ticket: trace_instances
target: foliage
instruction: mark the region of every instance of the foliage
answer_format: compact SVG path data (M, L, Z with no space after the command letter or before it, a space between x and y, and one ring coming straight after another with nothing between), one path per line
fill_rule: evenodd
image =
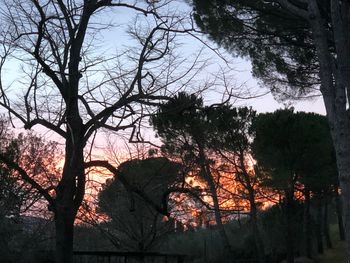
M296 16L282 7L277 1L273 1L217 0L205 1L195 0L190 2L193 4L195 20L200 28L209 34L210 38L226 48L234 54L249 57L252 63L254 76L261 78L271 89L275 96L283 99L288 98L297 98L313 91L314 85L318 84L318 63L316 57L316 52L313 42L312 34L307 21Z
M202 228L191 231L187 231L183 233L175 233L168 236L161 245L159 249L164 253L178 253L192 256L199 261L193 261L196 262L205 262L224 263L228 261L228 259L224 257L224 246L219 229L215 225L208 228ZM254 242L254 238L248 218L243 218L240 224L236 221L232 221L225 224L224 227L232 246L232 251L234 258L243 262L257 262L256 253Z
M162 149L162 153L180 157L184 163L188 166L194 165L196 161L198 153L198 143L204 146L208 143L205 139L207 133L207 129L203 129L205 126L205 121L203 113L201 110L203 103L202 99L193 94L189 95L183 92L179 92L171 101L161 105L158 111L158 114L151 118L151 123L157 132L157 135L161 137L163 142Z
M203 182L209 184L203 171L206 170L205 166L209 165L210 175L215 178L218 190L227 189L220 192L221 197L233 200L233 195L241 195L248 199L248 193L245 193L248 187L252 191L258 181L252 170L253 162L251 158L251 143L252 139L249 133L250 126L256 114L254 110L246 107L236 108L229 104L224 104L209 106L204 106L201 98L194 95L189 95L185 93L179 93L169 102L161 106L157 115L152 118L152 123L163 142L162 149L164 153L172 158L177 158L182 161L187 168L190 175L197 175L205 181ZM224 197L226 193L231 193L229 197ZM225 182L228 185L224 186L224 178L228 179ZM235 185L234 190L231 186Z
M297 234L301 232L298 225L303 225L306 253L310 258L312 254L312 242L313 234L311 228L313 224L315 230L319 248L322 243L322 230L327 237L327 231L320 228L323 223L326 230L328 225L326 214L322 217L321 202L317 201L317 214L312 222L310 198L312 191L312 197L324 197L326 203L337 184L337 172L335 164L335 156L329 128L326 118L318 114L300 112L294 113L294 109L284 109L258 115L252 126L252 132L254 139L252 146L253 155L256 160L259 171L265 175L263 184L282 197L279 203L282 225L285 230L279 231L285 234L285 247L289 263L298 249ZM298 201L303 196L304 217L298 216ZM299 224L301 219L304 224Z
M233 1L229 0L217 1L192 1L195 9L195 18L200 27L206 31L218 42L242 55L250 57L255 75L267 83L271 90L276 92L283 98L297 98L314 90L320 90L324 101L336 156L338 169L340 186L344 200L344 208L345 220L349 221L350 205L350 193L349 189L350 173L349 154L350 150L349 113L348 108L350 80L349 76L350 60L350 50L348 46L350 35L349 29L350 22L349 15L350 7L347 1L314 0L306 1L283 0L263 1ZM346 239L350 242L349 222L345 222L346 234ZM289 262L294 261L290 257ZM288 91L292 91L291 95Z
M52 215L43 213L46 209L47 204L39 193L23 180L16 169L12 169L0 162L0 234L0 240L3 259L7 256L12 259L18 251L24 252L29 249L37 248L43 245L42 240L48 238L47 227L49 220L42 218L44 217L48 218ZM0 119L0 153L4 155L9 159L17 163L26 168L31 177L41 182L42 185L50 189L52 185L58 178L59 169L58 165L59 157L59 151L56 143L48 142L33 133L20 134L16 135L10 131L8 122L4 119ZM41 218L35 218L39 213Z
M152 117L151 122L158 134L163 139L163 151L173 154L177 153L190 152L194 155L197 148L196 145L200 145L207 149L221 148L222 150L237 148L241 146L247 149L249 146L248 129L255 115L255 111L248 107L235 108L228 104L223 104L214 106L204 106L202 98L192 94L190 95L181 91L169 102L160 106L158 114Z
M122 183L116 177L112 179L107 180L99 194L99 211L104 213L112 220L107 224L108 230L108 235L112 237L115 245L124 250L139 251L149 250L162 237L173 230L173 222L170 218L166 219L160 214L144 200L134 194L124 187ZM163 158L158 158L150 158L142 160L133 160L122 163L118 169L118 176L122 176L131 185L144 192L151 198L153 202L160 205L168 199L166 195L167 190L179 180L180 165Z
M6 166L0 162L0 218L2 219L6 217L19 217L20 211L25 193L18 180L13 171ZM0 151L8 156L11 160L18 160L19 156L19 148L15 141L12 134L9 133L6 122L4 120L0 120L0 138L1 142Z
M277 190L282 190L288 188L290 184L294 185L298 182L308 186L312 190L316 192L331 186L337 182L337 176L334 150L328 124L325 117L317 114L300 112L294 113L292 108L284 110L278 110L273 113L260 114L254 121L252 129L254 134L253 151L254 158L258 161L258 166L263 170L267 171L271 178L265 182Z
M284 212L280 205L275 205L260 213L261 226L263 230L264 236L263 236L266 252L268 256L269 260L268 262L279 262L284 259L287 252L287 249L285 243L285 238L286 224L287 224ZM295 232L295 241L297 253L302 253L303 245L303 224L299 223L303 221L303 207L301 203L297 202L289 209L292 209L291 213L293 216L291 221L292 227Z
M4 165L0 163L0 241L1 253L5 261L10 257L9 251L12 244L13 246L13 241L20 229L15 223L19 221L21 207L25 201L26 193L25 189L22 188L20 183L12 171ZM1 131L0 136L1 145L0 146L0 151L6 154L9 158L14 159L18 157L18 148L12 143L6 144L6 140L10 134L7 130L6 123L1 119L0 126Z
M160 105L158 113L151 118L151 123L162 141L161 151L164 155L183 164L183 172L185 176L191 177L198 182L198 186L192 187L192 179L188 181L184 180L183 187L192 189L193 195L188 196L191 200L195 195L194 202L194 206L202 207L205 203L203 200L203 195L207 195L214 198L217 194L213 180L212 170L208 169L214 162L212 155L213 151L210 151L210 142L209 137L211 127L207 118L202 99L194 94L189 94L181 92L176 95L167 103ZM216 213L218 213L218 201L216 200L213 205ZM196 206L197 200L199 202Z
M222 105L215 107L207 107L207 113L208 125L210 125L213 132L210 133L210 142L214 143L213 148L220 149L223 151L229 151L238 153L241 150L247 153L250 151L250 146L251 138L249 134L249 130L252 122L255 117L256 113L252 108L245 107L235 108L230 105Z

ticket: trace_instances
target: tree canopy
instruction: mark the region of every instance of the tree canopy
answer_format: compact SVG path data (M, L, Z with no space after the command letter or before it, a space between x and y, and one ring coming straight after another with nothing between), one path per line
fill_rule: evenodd
M204 1L192 1L196 23L204 32L208 33L209 37L235 55L246 56L250 58L253 68L253 75L263 80L272 91L277 98L283 99L304 96L313 90L319 82L318 73L319 69L311 31L307 20L301 19L286 9L277 1L248 1L222 0Z
M295 240L298 217L301 218L297 203L297 192L302 193L304 199L304 218L306 218L304 224L305 233L307 233L305 246L307 250L307 255L311 258L310 216L310 190L315 196L328 198L337 183L337 171L335 161L335 155L327 119L323 116L311 113L297 112L295 114L293 109L285 109L269 113L259 114L253 122L252 129L254 140L252 146L252 151L260 173L266 174L262 179L264 184L278 193L282 196L281 209L282 207L285 230L287 254L288 262L293 262L295 250L297 244ZM318 213L316 227L321 234L321 212ZM318 202L318 211L320 211L321 204ZM322 237L317 239L322 242Z
M98 202L99 212L105 213L111 221L108 225L108 234L113 242L118 248L133 251L145 251L151 249L160 238L174 230L174 225L170 218L164 220L164 216L152 208L147 202L124 187L116 176L115 178L107 180L99 194L99 200ZM141 160L132 160L122 163L118 168L118 176L122 176L133 186L144 192L156 203L160 205L164 202L163 198L169 199L166 194L167 190L176 184L181 178L181 168L179 164L172 162L165 158L159 157Z
M323 1L311 0L306 1L282 0L265 1L214 0L210 1L191 1L194 8L194 15L198 25L205 31L217 42L236 54L248 56L252 62L254 74L265 82L279 98L300 98L300 96L319 89L323 98L336 155L340 186L345 205L344 210L346 221L347 240L350 242L350 164L349 158L350 148L350 126L348 106L350 95L350 51L349 47L350 35L350 21L349 17L350 7L348 1L327 0ZM350 244L348 242L347 251L350 256Z
M260 114L254 121L252 129L254 134L253 151L253 155L261 169L268 171L275 185L275 189L279 185L281 189L285 189L298 182L300 182L312 188L316 189L321 187L327 187L331 182L336 183L337 174L334 150L330 133L329 126L325 117L317 114L300 112L294 113L292 108L284 110L279 110L273 113L268 113Z

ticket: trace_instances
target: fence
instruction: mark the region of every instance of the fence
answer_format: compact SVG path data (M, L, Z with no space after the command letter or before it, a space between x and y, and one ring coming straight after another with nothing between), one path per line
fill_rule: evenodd
M131 252L120 252L98 251L74 251L74 263L187 263L191 262L187 256L183 255L169 254L153 253Z

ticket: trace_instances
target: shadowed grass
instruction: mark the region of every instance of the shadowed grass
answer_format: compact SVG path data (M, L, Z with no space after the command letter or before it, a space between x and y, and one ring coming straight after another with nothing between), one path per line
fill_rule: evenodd
M340 241L338 232L337 225L332 225L331 228L331 235L333 243L334 248L332 249L325 249L325 251L323 255L319 255L316 262L321 263L344 263L346 262L345 257L346 259L345 246L346 246L344 241Z

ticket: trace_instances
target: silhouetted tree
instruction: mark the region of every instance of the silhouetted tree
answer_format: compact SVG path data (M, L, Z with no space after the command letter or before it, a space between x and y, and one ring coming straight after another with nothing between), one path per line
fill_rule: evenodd
M259 174L254 172L254 161L251 155L251 148L252 138L250 132L251 125L256 114L254 110L245 107L239 108L234 108L228 105L222 105L215 107L208 107L205 109L207 125L211 127L206 139L210 148L214 150L221 159L226 168L223 173L230 173L233 175L231 184L235 182L236 187L240 189L240 198L242 203L246 199L249 204L249 208L256 247L259 262L265 262L265 257L264 246L258 223L258 199L262 197L259 191L261 179L259 178Z
M12 240L13 238L19 230L16 226L15 222L19 220L21 208L24 201L25 191L21 186L18 180L11 170L4 165L0 164L0 234L0 243L1 251L4 260L9 260L8 257L10 255L9 251L11 248ZM10 134L7 129L7 125L5 121L1 119L0 122L0 141L1 139L0 151L5 154L11 159L15 159L17 155L18 151L17 147L12 143L6 143L5 140L10 140Z
M107 234L113 242L119 248L134 251L145 251L150 250L162 237L175 230L172 218L166 218L152 207L148 203L138 196L127 190L116 176L115 178L107 180L99 194L98 211L107 215L110 219L110 223L107 223ZM165 158L157 157L159 158L149 158L142 160L133 160L122 163L118 168L118 174L123 174L124 178L132 185L147 194L155 203L162 204L164 194L167 190L175 185L178 180L182 178L180 165L170 161Z
M42 213L47 210L47 202L33 189L32 185L22 179L19 173L16 169L12 169L0 162L0 209L1 233L0 238L3 260L7 262L15 259L14 253L20 251L23 253L25 249L32 248L36 246L42 245L41 240L47 237L47 232L43 234L46 230L46 224L41 223L35 227L35 231L26 224L32 219L35 221L36 216L46 217L46 219L41 218L42 222L50 222L51 215ZM60 169L58 166L60 154L56 143L46 141L33 133L20 134L16 135L11 130L7 121L0 119L0 154L4 155L11 161L19 164L26 169L32 178L41 183L42 186L51 191L53 186L58 180Z
M350 35L349 27L350 23L349 13L350 6L347 1L328 0L322 1L312 0L304 1L284 0L262 1L228 0L217 0L205 1L196 0L190 1L194 7L194 15L198 25L212 37L217 42L236 54L249 57L252 61L254 74L265 82L278 97L296 98L306 95L319 88L322 94L326 109L336 155L341 192L344 199L345 224L346 228L348 256L350 254L350 180L350 120L347 105L350 94L349 90L350 84L350 51L349 47Z
M211 126L209 124L203 109L203 100L194 94L190 95L180 91L173 99L159 107L158 114L152 117L151 121L157 133L162 139L163 144L162 151L171 156L180 156L185 167L190 167L189 171L198 175L204 180L208 187L208 192L213 201L215 221L221 233L223 239L225 252L228 256L232 253L229 241L223 225L222 216L217 186L215 180L211 167L213 161L210 156L211 147L208 138Z
M283 193L284 200L282 204L283 211L286 219L286 246L288 254L288 262L293 262L294 258L294 249L295 243L293 225L293 212L296 205L295 194L299 189L301 183L304 188L300 190L305 194L306 224L307 235L310 235L309 211L310 201L310 192L316 193L322 191L326 195L330 195L328 189L332 188L331 182L336 182L336 170L334 164L334 152L331 140L329 128L325 117L315 114L299 112L295 113L289 109L284 110L279 110L273 113L260 114L255 120L253 126L254 139L253 146L253 154L258 163L259 167L269 175L265 183L272 188L279 190ZM311 245L310 236L306 236L306 241L307 255L311 257ZM322 220L322 216L318 214L319 220Z
M92 160L86 164L84 157L87 144L94 141L94 135L102 128L115 132L119 132L129 128L132 132L129 140L133 142L143 140L140 136L141 119L153 113L152 107L166 99L172 88L182 89L204 65L197 55L191 62L175 52L175 39L178 34L189 32L192 28L178 11L167 7L170 1L145 1L83 0L63 1L65 0L31 1L13 0L15 1L1 1L1 44L0 69L4 70L4 63L10 56L15 57L25 71L19 80L15 95L6 87L7 81L0 84L0 106L24 125L27 130L39 125L54 132L64 145L63 170L53 191L49 191L38 182L32 178L26 169L4 155L0 155L0 161L20 173L22 179L28 182L48 201L50 209L54 214L56 230L56 263L71 263L73 259L73 241L74 221L85 194L86 170L95 166L104 167L113 173L117 170L105 160ZM111 20L117 9L125 9L136 16L128 29L134 48L128 48L125 52L111 53L109 45L100 45L96 41L103 29L110 29L114 24ZM184 81L177 85L180 80Z

